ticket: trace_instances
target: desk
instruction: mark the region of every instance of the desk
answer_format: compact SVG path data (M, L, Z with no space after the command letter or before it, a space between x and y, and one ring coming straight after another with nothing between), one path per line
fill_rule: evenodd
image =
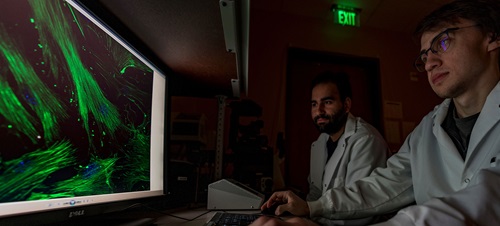
M188 219L192 219L204 213L207 213L201 216L196 219L191 221L187 221L183 219L176 218L168 215L161 217L159 217L155 223L159 226L166 225L172 225L195 226L203 226L203 224L209 220L215 213L215 211L213 211L208 213L205 212L209 211L204 208L200 208L196 209L190 210L185 210L171 213L171 216L172 215Z
M192 219L202 214L205 214L192 221L187 221L183 219L176 218L168 215L161 217L157 218L155 224L159 226L164 226L168 225L170 226L174 225L191 226L202 226L218 211L213 211L206 213L207 212L206 208L199 208L197 209L185 210L169 213L172 215L188 219ZM252 214L261 212L256 210L242 210L240 211L227 211L225 212L246 213Z

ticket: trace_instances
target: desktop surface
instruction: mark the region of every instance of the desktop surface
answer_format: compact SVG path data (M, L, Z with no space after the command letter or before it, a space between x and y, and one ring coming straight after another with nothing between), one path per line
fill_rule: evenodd
M101 221L98 220L86 225L102 225L131 226L144 226L148 225L161 226L173 225L192 226L204 226L216 213L222 211L217 211L207 210L205 206L198 208L190 208L170 210L160 211L162 210L149 210L127 211L113 216L109 218L101 218ZM225 211L223 212L233 213L256 214L261 212L254 210L239 210L237 211Z
M261 215L261 210L233 210L229 211L213 210L208 210L205 206L193 208L186 207L174 209L157 209L150 207L144 206L144 208L133 209L101 215L83 219L68 221L58 225L67 225L82 226L86 225L107 226L170 226L174 225L187 226L204 226L218 213L233 213L242 214Z
M211 220L212 220L213 216L219 213L227 213L248 214L262 216L261 211L259 210L245 210L223 211L208 210L205 208L198 208L196 209L192 209L182 210L177 212L173 212L169 215L158 218L153 225L158 226L174 225L193 226L210 226L210 224L205 224ZM290 218L295 216L291 215L286 215L284 216L279 216L280 219L285 219ZM176 217L186 218L182 219ZM185 220L187 219L194 219L192 220ZM267 216L272 216L271 214Z
M191 209L174 212L169 215L162 217L158 218L155 224L159 226L168 225L172 225L195 226L202 226L208 221L209 221L216 212L217 211L210 211L205 208L199 208L195 209ZM181 217L186 219L176 218ZM193 218L195 220L189 220ZM178 216L174 218L173 216Z

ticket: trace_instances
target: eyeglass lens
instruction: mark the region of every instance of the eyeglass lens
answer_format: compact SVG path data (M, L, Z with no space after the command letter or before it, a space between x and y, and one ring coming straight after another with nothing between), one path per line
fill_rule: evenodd
M428 52L430 51L435 54L437 53L441 53L445 52L448 48L450 44L448 33L448 30L446 30L434 38L431 44L430 48L420 54L415 63L415 67L416 67L418 71L423 72L425 71L425 64L427 61L428 56Z
M449 45L449 41L448 32L445 32L436 37L431 44L430 52L431 50L432 52L433 53L442 53L446 51L448 49ZM428 62L427 61L428 54L428 50L423 54L422 54L421 58L424 63Z

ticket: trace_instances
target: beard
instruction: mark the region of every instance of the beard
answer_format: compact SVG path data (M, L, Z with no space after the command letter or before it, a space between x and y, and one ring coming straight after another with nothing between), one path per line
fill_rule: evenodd
M330 135L331 135L339 131L344 126L347 119L348 114L347 113L344 109L341 109L340 111L334 114L328 114L320 115L316 116L313 120L315 126L316 126L320 133L326 133ZM317 121L320 118L329 120L328 121L328 123L324 124L318 124Z

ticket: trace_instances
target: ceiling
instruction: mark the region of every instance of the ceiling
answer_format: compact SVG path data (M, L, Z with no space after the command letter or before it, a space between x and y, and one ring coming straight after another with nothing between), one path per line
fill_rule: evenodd
M243 49L249 45L248 32L252 32L252 26L259 26L252 23L252 11L266 11L272 13L285 13L299 16L325 19L329 18L329 10L332 4L336 4L361 9L361 28L367 27L391 31L409 33L419 20L431 10L451 0L294 0L220 0L228 2L234 2L239 7L236 11L237 23L241 27L238 33L242 37L237 41L242 49L236 52L227 52L224 34L228 29L223 27L223 22L219 0L138 0L134 1L112 0L78 0L116 31L120 35L134 46L161 69L168 73L175 74L169 79L177 81L175 87L171 87L171 95L183 96L213 97L217 95L236 97L247 92L246 76L247 68L252 65L251 59L247 59L248 50Z

